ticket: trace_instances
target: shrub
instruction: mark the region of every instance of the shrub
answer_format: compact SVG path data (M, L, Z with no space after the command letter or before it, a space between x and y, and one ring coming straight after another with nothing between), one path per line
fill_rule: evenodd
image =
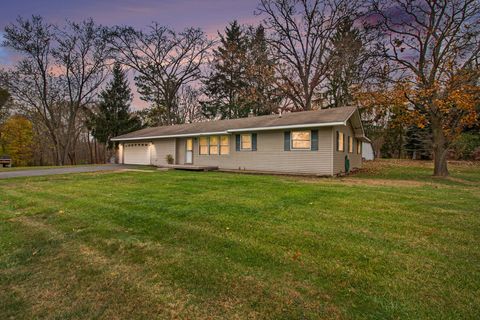
M167 154L165 158L168 164L172 164L174 163L174 159L172 155L171 154Z
M454 152L457 159L466 160L471 160L478 156L478 151L480 148L480 134L472 132L473 133L462 133L452 148Z

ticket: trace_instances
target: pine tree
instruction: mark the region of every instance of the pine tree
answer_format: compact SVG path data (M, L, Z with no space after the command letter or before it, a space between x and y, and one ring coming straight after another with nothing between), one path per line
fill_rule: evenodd
M275 75L274 62L271 58L268 52L268 47L265 35L265 28L261 25L254 29L251 28L249 36L247 67L247 79L248 85L244 93L245 99L247 100L248 108L256 115L261 115L270 114L277 111L279 105L281 100L281 94L278 88L275 84Z
M352 86L361 79L360 74L366 56L362 38L358 29L353 26L353 22L346 17L338 26L335 34L332 39L333 51L330 66L330 70L328 73L328 82L326 95L327 101L327 107L340 107L349 105L353 101L352 92Z
M202 103L202 112L208 118L220 118L224 119L244 117L248 115L249 109L244 100L242 93L247 85L246 76L248 40L244 31L237 21L234 21L225 28L225 35L219 34L221 44L213 53L212 73L204 83L205 87L205 93L210 99Z
M275 75L274 64L268 53L268 48L264 28L260 26L256 28L244 28L235 21L225 28L225 35L219 34L221 41L220 47L214 50L211 74L205 82L204 92L210 100L202 102L202 112L208 118L220 118L224 119L245 117L251 112L256 115L269 114L277 110L279 95L275 86Z
M132 99L132 93L125 75L119 63L114 65L112 72L112 79L104 90L100 94L100 101L97 109L91 117L89 125L92 129L92 135L100 142L105 143L110 150L115 148L119 145L111 141L110 138L136 130L141 127L140 121L137 116L130 112L130 106Z

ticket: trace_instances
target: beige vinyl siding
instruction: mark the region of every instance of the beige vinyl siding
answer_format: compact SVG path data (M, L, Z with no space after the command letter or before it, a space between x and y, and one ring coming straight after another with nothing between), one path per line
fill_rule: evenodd
M284 151L284 130L279 130L273 131L257 132L257 151L236 151L235 145L236 141L234 134L230 135L230 153L227 155L199 155L198 142L198 137L194 142L194 165L206 165L217 166L221 169L246 170L272 172L297 173L324 175L332 175L332 153L333 149L332 145L331 128L318 128L318 151L300 150Z
M120 143L118 147L118 153L117 157L118 161L119 164L123 164L124 162L124 143Z
M186 143L187 138L177 138L176 141L176 152L175 163L178 164L185 164Z
M175 144L176 142L175 138L171 138L167 139L161 139L153 141L152 152L155 155L152 155L152 165L163 165L167 164L166 157L169 153L176 159L176 148Z
M333 174L341 173L345 171L345 157L347 154L350 161L350 169L358 168L362 168L362 159L361 154L356 154L356 148L357 140L354 133L349 120L346 126L337 126L332 128L333 142ZM336 132L338 131L344 133L344 151L342 152L337 151L337 137ZM348 136L353 137L353 153L348 153Z

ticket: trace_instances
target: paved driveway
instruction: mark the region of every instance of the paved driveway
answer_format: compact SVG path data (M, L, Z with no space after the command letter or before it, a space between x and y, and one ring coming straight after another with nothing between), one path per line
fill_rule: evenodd
M39 176L50 175L62 174L75 173L92 172L103 171L111 171L123 169L127 169L130 167L126 165L113 164L109 165L76 166L70 167L58 168L42 169L38 169L15 171L6 171L4 172L0 171L0 179L6 178L21 177Z

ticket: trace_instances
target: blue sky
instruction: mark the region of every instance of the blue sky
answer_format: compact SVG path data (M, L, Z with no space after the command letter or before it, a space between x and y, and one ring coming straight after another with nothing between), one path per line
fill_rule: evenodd
M0 64L7 64L8 59L7 58L7 53L4 48L0 47ZM0 34L0 43L3 42L3 36L1 31Z
M52 22L60 22L66 18L73 20L81 20L92 16L98 23L107 25L118 24L126 24L141 27L146 25L153 21L177 29L192 26L199 26L209 33L222 28L226 23L234 19L244 22L254 21L256 18L253 13L258 4L259 0L136 0L83 0L79 1L65 0L18 0L4 2L0 11L0 26L2 30L6 23L14 21L18 15L27 16L34 14L42 15Z

